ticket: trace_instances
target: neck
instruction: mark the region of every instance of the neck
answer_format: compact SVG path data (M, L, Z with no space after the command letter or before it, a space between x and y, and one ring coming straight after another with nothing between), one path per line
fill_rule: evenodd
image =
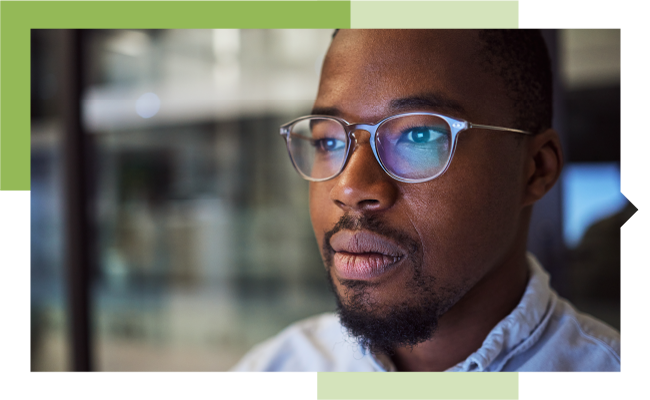
M444 371L461 362L481 347L484 340L491 330L516 307L524 293L528 279L528 272L525 245L525 235L523 235L524 246L516 246L519 250L513 253L499 265L494 268L480 281L457 303L440 318L438 328L431 339L416 346L396 349L392 359L399 371Z

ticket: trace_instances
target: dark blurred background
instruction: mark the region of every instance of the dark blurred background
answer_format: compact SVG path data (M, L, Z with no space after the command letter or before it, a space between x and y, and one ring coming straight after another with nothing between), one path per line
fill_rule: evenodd
M251 347L297 320L335 308L309 221L307 185L291 167L278 126L309 111L316 93L320 66L333 31L329 30L31 30L31 365L33 371L98 370L102 371L227 370ZM535 208L528 246L552 275L552 285L579 308L620 328L620 226L636 210L620 193L620 30L565 30L544 32L555 64L556 126L561 133L567 161L561 182Z

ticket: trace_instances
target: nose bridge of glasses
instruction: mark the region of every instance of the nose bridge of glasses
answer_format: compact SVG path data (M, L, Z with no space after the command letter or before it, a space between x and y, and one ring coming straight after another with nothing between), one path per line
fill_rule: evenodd
M353 138L357 145L362 143L369 142L372 137L377 129L377 125L361 124L354 124L347 127L348 131L351 137ZM367 134L358 134L361 132L366 132Z

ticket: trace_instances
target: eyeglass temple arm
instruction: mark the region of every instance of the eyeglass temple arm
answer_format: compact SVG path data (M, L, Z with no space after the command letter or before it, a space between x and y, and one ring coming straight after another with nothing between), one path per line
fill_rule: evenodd
M533 135L533 133L521 130L514 129L510 128L500 127L488 125L476 124L469 123L469 128L476 128L483 129L500 131L504 131L523 134L528 135Z

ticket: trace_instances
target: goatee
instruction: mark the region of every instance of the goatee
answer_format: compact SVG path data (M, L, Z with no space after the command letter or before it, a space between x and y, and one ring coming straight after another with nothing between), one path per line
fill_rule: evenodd
M431 339L437 329L439 317L457 301L460 291L445 289L434 290L436 282L434 276L423 276L422 253L418 242L407 235L388 226L374 216L363 216L355 219L345 214L333 228L324 235L322 252L329 283L336 297L338 314L341 322L360 345L372 352L392 355L397 347L411 347ZM408 250L406 265L399 268L411 268L412 278L404 286L403 300L392 303L379 303L373 300L370 291L379 285L365 281L347 280L338 280L345 293L340 293L332 278L332 262L334 251L330 244L331 236L342 230L364 230L376 233L399 243Z

